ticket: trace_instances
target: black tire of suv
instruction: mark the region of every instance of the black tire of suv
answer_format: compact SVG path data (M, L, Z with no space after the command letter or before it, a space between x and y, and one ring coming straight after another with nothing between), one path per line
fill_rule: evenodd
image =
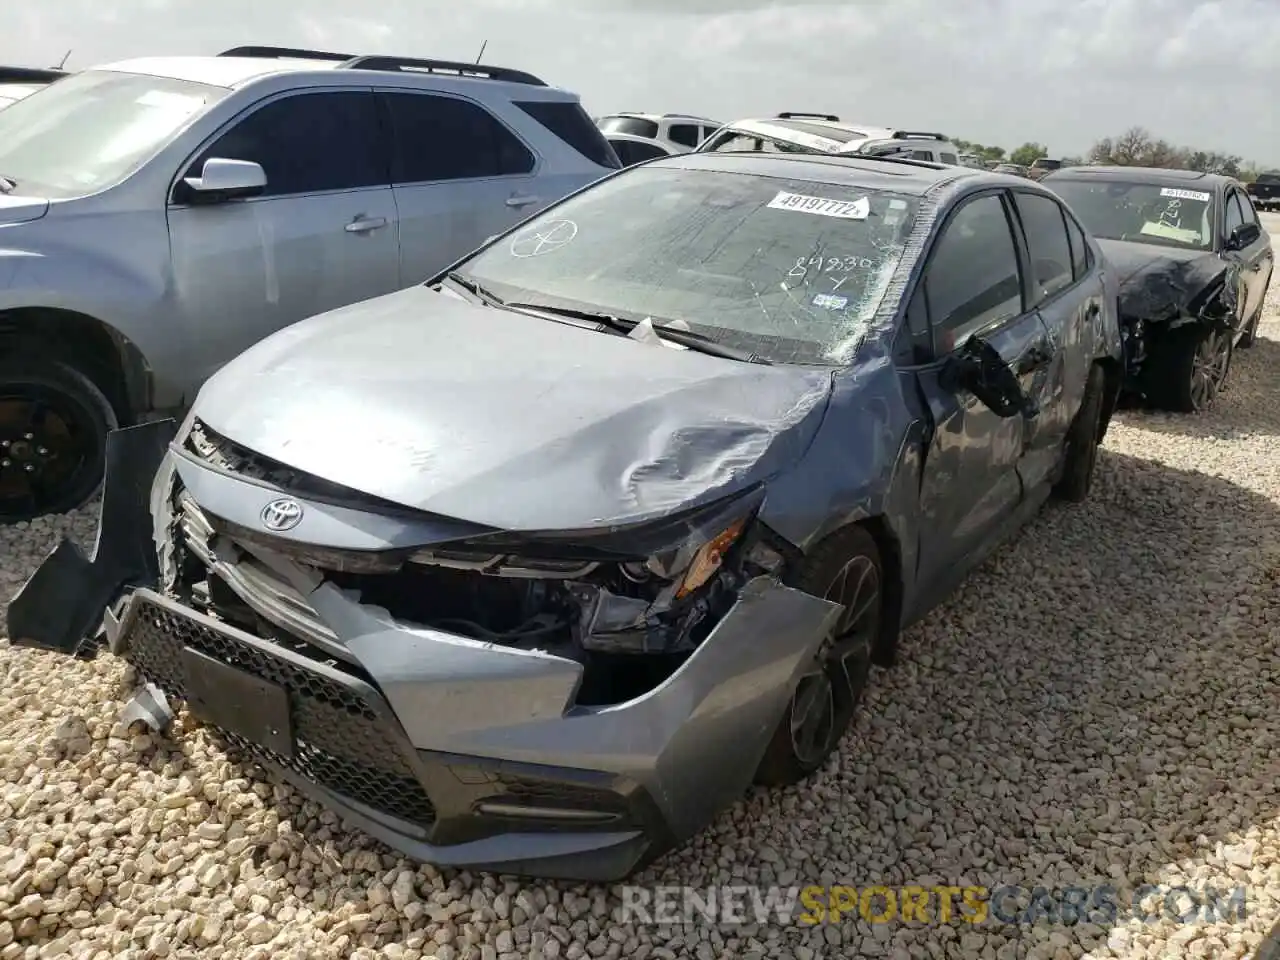
M1053 488L1054 496L1065 501L1078 503L1086 500L1090 491L1096 467L1106 390L1106 377L1102 365L1095 363L1090 370L1080 408L1068 432L1066 443L1065 463L1062 475Z
M1195 323L1174 330L1159 339L1148 356L1144 378L1145 394L1153 405L1166 410L1185 413L1202 412L1213 404L1197 405L1192 389L1192 378L1197 349L1213 331L1207 324ZM1214 399L1223 390L1228 379L1232 352L1233 331L1225 331L1226 349L1225 368L1217 384Z
M841 572L863 560L862 568L874 570L876 595L873 622L864 649L860 649L841 663L827 656L825 643L814 675L824 677L831 693L830 716L822 742L813 756L803 757L797 753L791 723L800 686L792 692L783 716L770 741L755 774L755 783L762 786L784 786L799 782L818 770L837 748L863 698L868 679L874 648L882 627L886 595L881 557L875 540L864 527L848 526L833 533L815 547L785 579L789 586L829 600L835 591Z
M74 436L74 443L68 443L69 456L75 459L65 478L42 499L20 505L15 498L5 498L9 488L0 472L0 526L76 509L91 500L102 484L105 461L106 435L118 425L116 413L108 399L92 380L71 366L37 354L23 353L0 358L0 442L8 439L12 448L13 438L6 435L23 428L5 419L6 404L37 402L52 410ZM3 456L6 451L0 451L0 463L7 459L10 465L4 469L14 469L18 462L17 456Z

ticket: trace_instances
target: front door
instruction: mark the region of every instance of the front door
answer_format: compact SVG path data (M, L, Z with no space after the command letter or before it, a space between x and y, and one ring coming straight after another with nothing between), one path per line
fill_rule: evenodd
M1037 313L1024 308L1022 276L1005 192L993 191L968 199L947 219L927 263L912 305L917 309L921 296L931 332L932 362L919 367L916 376L931 419L931 433L922 468L920 542L918 581L925 593L934 593L955 582L984 557L1023 498L1023 486L1017 470L1027 444L1028 426L1024 416L999 417L967 390L951 383L945 372L948 358L972 335L980 333L1022 377L1025 386L1038 372L1035 351L1044 346L1045 330Z
M1254 207L1248 195L1238 190L1231 190L1240 206L1240 222L1259 224L1259 237L1244 250L1238 251L1244 287L1247 291L1248 300L1247 307L1239 319L1246 323L1259 308L1265 297L1266 289L1274 267L1274 254L1270 238L1262 229Z
M386 171L385 140L380 134L373 91L348 90L290 95L274 99L238 118L194 159L181 177L198 177L207 157L255 161L263 167L268 183L261 197L213 204L192 204L178 182L168 212L174 294L178 313L192 343L190 388L198 385L231 358L274 331L319 313L396 290L399 282L396 206Z
M505 124L478 102L444 94L385 90L379 93L393 136L392 178L399 217L401 273L407 285L425 281L500 233L559 198L539 189L548 185L537 176L538 160L529 147Z

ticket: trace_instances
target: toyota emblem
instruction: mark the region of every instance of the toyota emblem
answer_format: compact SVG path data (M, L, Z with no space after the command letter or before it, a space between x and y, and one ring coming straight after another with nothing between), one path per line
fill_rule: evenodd
M287 498L281 498L268 503L263 509L261 515L261 520L264 527L274 532L282 532L290 530L298 525L303 515L303 508L297 501Z

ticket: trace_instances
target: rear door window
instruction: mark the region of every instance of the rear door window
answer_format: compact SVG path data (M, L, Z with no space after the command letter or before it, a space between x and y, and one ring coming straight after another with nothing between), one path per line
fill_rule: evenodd
M1073 283L1074 277L1070 241L1062 208L1056 201L1048 197L1018 192L1014 196L1031 260L1034 300L1030 306L1037 305Z
M382 97L389 113L394 143L392 173L396 184L483 178L530 173L535 165L535 157L524 144L509 128L481 106L459 98L423 93L383 93Z
M672 124L668 131L668 137L671 141L691 149L696 147L700 141L700 126L692 124Z

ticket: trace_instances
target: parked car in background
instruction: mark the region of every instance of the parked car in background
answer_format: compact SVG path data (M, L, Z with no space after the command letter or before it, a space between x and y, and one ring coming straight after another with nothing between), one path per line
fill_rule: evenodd
M7 609L10 642L92 656L94 627L148 684L134 705L163 729L180 701L266 766L394 848L441 865L596 881L616 880L696 833L751 783L792 784L824 766L862 702L871 662L891 663L899 631L942 600L1052 494L1073 502L1086 498L1122 373L1114 287L1098 247L1048 190L963 168L907 160L695 152L656 160L603 179L491 242L423 285L306 320L257 344L212 377L179 430L169 420L114 433L98 548L90 562L69 539L39 568Z
M1017 164L1009 163L998 163L992 167L992 172L1022 177L1028 177L1028 171L1026 167Z
M5 107L36 92L51 83L67 75L65 71L54 69L40 69L0 65L0 110Z
M1254 182L1248 184L1246 189L1256 209L1267 211L1280 210L1280 172L1268 172L1259 174Z
M1027 174L1031 179L1040 180L1048 173L1062 168L1062 160L1052 160L1044 157L1035 159L1028 169Z
M698 148L700 152L769 152L839 154L865 156L904 156L912 159L959 166L959 150L940 134L845 123L837 115L784 112L773 118L739 120L722 127Z
M621 133L608 134L606 138L624 167L654 159L687 151L662 141Z
M601 117L595 121L600 130L608 137L619 134L651 141L665 149L668 154L691 151L720 126L718 122L707 118L682 114L657 114L634 112L622 112Z
M619 167L618 159L573 95L517 70L451 62L252 47L214 56L139 59L77 73L0 112L0 224L10 266L0 276L0 523L76 508L93 494L101 479L107 431L159 410L183 408L209 374L264 335L310 315L417 283L544 206Z
M1275 263L1271 244L1242 185L1232 178L1193 171L1112 166L1063 168L1040 181L1064 199L1098 241L1120 277L1120 315L1126 343L1127 383L1131 390L1168 409L1190 412L1208 408L1226 383L1234 347L1253 345Z
M967 153L960 153L958 157L960 165L970 167L976 169L987 169L981 157L975 154Z

